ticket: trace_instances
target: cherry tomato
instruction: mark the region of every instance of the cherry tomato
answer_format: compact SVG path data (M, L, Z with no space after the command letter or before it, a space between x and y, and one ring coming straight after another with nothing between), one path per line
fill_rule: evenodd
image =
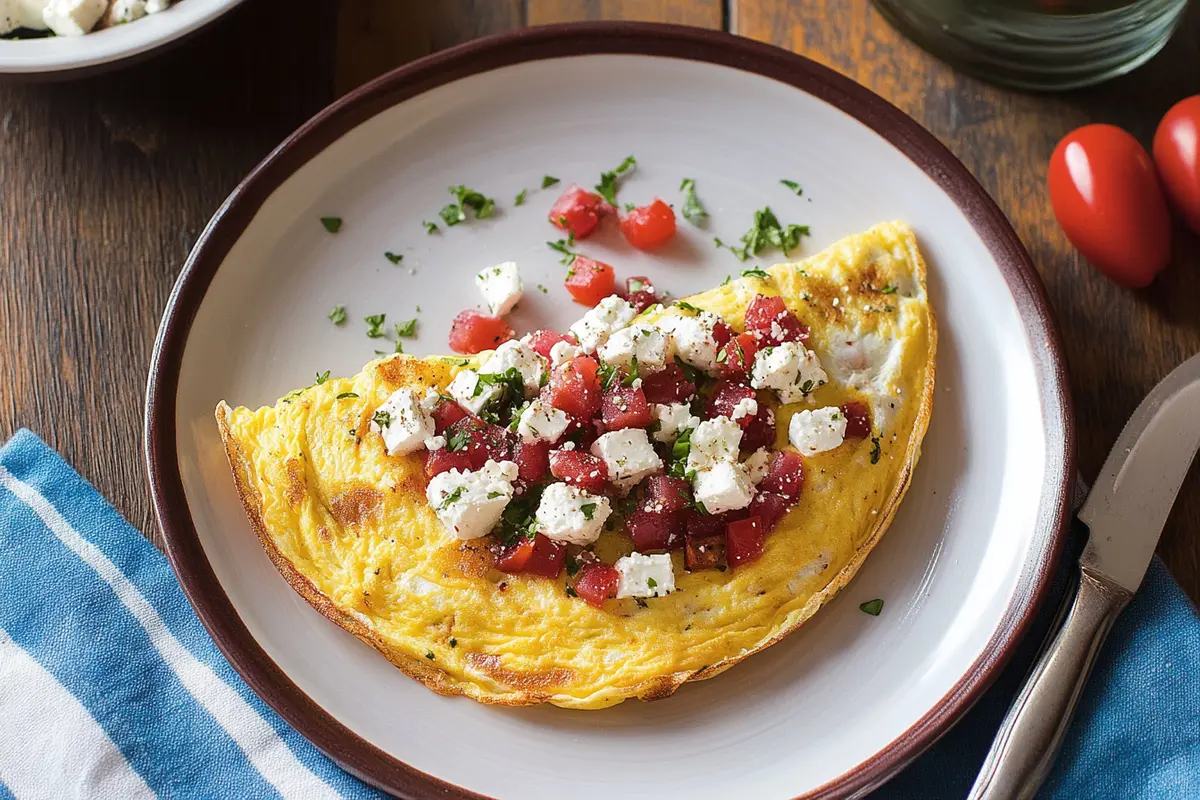
M1155 134L1153 145L1154 160L1167 195L1188 226L1200 235L1200 94L1181 101L1172 107L1161 120Z
M620 220L619 227L626 240L633 246L644 250L656 247L667 241L674 235L676 228L675 216L671 207L660 199L655 199L651 205L635 208Z
M1137 141L1125 131L1111 125L1093 124L1074 130L1060 141L1051 157L1048 182L1054 212L1069 240L1096 267L1117 283L1131 287L1145 287L1167 265L1170 253L1170 218L1150 157Z

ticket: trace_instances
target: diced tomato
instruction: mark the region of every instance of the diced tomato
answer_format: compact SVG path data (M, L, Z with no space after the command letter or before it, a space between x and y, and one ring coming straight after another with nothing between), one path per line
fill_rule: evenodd
M560 334L549 330L539 330L530 334L528 343L530 348L546 359L550 359L553 346L560 342L567 342L571 344L577 344L577 340L573 336Z
M492 349L504 342L514 338L515 332L502 318L488 315L473 309L469 309L459 313L453 320L449 336L449 346L458 353L473 354Z
M547 395L552 406L559 409L580 420L590 420L601 407L601 386L597 373L598 363L592 358L582 356L573 359L552 372L549 380Z
M559 480L594 494L602 493L607 489L609 476L605 462L598 457L578 449L572 450L555 450L550 453L550 469L553 476Z
M747 309L745 316L746 331L754 334L759 341L760 346L772 346L791 341L807 342L809 334L808 328L795 317L787 308L782 298L756 295Z
M588 452L592 444L599 434L594 420L581 420L571 417L567 429L557 442L558 446L569 441L575 443L577 449L583 452ZM544 395L542 400L549 402Z
M542 440L532 442L520 441L515 445L514 460L518 467L518 477L527 486L531 486L541 481L550 474L549 462L550 442Z
M799 454L791 451L782 450L775 452L769 465L767 474L759 486L761 491L779 494L793 502L799 497L804 483L803 460Z
M624 520L636 552L664 551L668 549L675 538L683 536L684 530L677 512L651 511L639 509L629 514Z
M603 216L614 213L614 209L604 199L601 195L587 191L577 185L572 185L564 191L551 207L548 218L551 223L563 231L572 231L575 239L584 239L594 231Z
M687 379L683 370L677 364L668 364L665 368L653 374L643 378L642 389L648 402L659 404L677 403L686 401L695 395L696 386Z
M756 393L754 389L747 386L727 381L721 381L717 384L706 408L706 418L710 419L720 416L732 418L734 410L743 400L756 399ZM744 429L748 428L757 415L757 411L753 414L741 417L735 421Z
M675 214L671 207L660 199L656 199L649 205L635 208L624 216L620 221L620 229L626 240L633 246L643 250L651 249L664 243L675 234L676 226Z
M498 555L496 565L497 569L512 574L523 571L534 551L534 540L522 538L518 542L503 547Z
M684 552L685 556L685 567L692 571L718 568L724 564L726 547L724 532L718 531L712 534L698 535L689 533L686 537Z
M726 527L726 554L729 566L735 568L760 558L764 550L765 534L760 518L756 516L751 516L747 518L729 523Z
M627 278L625 295L626 299L639 313L659 301L655 288L648 278L643 276Z
M756 450L760 448L774 448L776 436L775 415L773 410L767 407L765 403L760 403L758 414L754 417L744 431L741 443L742 450Z
M542 534L537 534L534 540L533 550L524 566L524 572L554 579L559 575L563 569L566 550L565 545L550 539Z
M757 516L760 520L764 535L773 531L779 522L794 503L782 495L770 492L760 491L754 497L748 509L748 516Z
M759 347L756 337L750 333L743 333L735 336L725 345L718 360L722 376L728 379L741 382L748 382Z
M645 428L654 420L644 393L641 388L614 386L604 393L602 398L601 417L606 430L613 431L628 428Z
M581 256L577 256L570 267L565 280L565 287L576 302L589 306L594 306L615 292L615 274L613 268L605 263Z
M603 563L590 563L583 566L579 576L574 585L575 592L587 602L596 607L601 607L605 600L615 596L619 580L619 573L613 566Z
M732 340L736 333L732 327L722 321L718 320L713 327L713 338L717 345L718 350L722 349Z
M436 433L441 436L449 426L468 416L468 412L452 400L441 400L432 413Z
M701 537L715 535L724 535L724 528L727 521L725 514L716 515L706 514L692 510L685 513L685 526L687 535Z
M454 468L463 471L472 470L472 460L470 456L465 450L451 451L444 447L438 450L426 451L425 460L425 472L427 477L431 478L436 475Z
M649 511L664 512L677 512L682 511L688 506L692 499L692 492L689 484L686 480L662 475L655 475L646 479L646 494L642 504L642 508Z
M489 459L497 461L509 459L512 454L513 442L508 431L499 426L488 423L471 416L466 416L453 424L446 429L447 446L430 454L445 453L444 457L448 459L455 454L465 454L472 470L480 470Z
M847 423L845 434L845 439L865 439L871 435L871 423L869 409L863 402L852 402L841 406L841 410L845 414Z

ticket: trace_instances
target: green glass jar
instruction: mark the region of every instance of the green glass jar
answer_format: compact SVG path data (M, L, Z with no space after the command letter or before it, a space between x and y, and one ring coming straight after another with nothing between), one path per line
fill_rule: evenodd
M899 30L938 57L988 80L1024 89L1065 90L1098 83L1134 69L1157 53L1167 42L1181 18L1187 0L874 0L878 8Z

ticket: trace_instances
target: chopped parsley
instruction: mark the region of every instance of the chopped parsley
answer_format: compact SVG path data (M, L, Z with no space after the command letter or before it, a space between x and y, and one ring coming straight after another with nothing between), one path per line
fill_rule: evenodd
M514 545L525 539L533 539L538 531L535 514L540 501L542 491L541 487L535 487L509 502L501 516L501 520L495 532L504 545Z
M548 247L562 254L559 262L564 265L572 265L578 255L568 248L574 242L560 239L554 242L546 241Z
M493 215L495 208L495 202L493 198L486 197L481 193L462 185L448 187L450 193L456 200L442 208L439 215L448 226L453 226L467 220L466 208L473 209L476 219L484 219Z
M359 398L359 396L356 392L348 391L338 394L335 399L338 400L344 399Z
M430 660L434 660L435 659L435 655L432 651L428 651L425 655L426 658Z
M762 269L755 268L755 269L744 270L742 273L742 277L752 277L761 280L770 280L770 275Z
M444 510L450 505L458 501L462 496L464 492L464 487L460 486L454 489L451 493L447 494L439 505L439 510Z
M585 503L579 507L587 521L592 521L594 518L595 511L597 507L597 503Z
M621 385L625 387L632 387L636 381L640 378L640 373L638 363L636 356L633 356L631 360L629 372L624 377L621 381Z
M520 206L524 204L527 192L527 189L523 189L515 196L514 203L515 206Z
M371 315L364 318L368 326L367 335L370 338L379 338L384 336L383 326L387 315L382 313L381 314Z
M316 379L315 381L316 385L320 385L324 383L329 380L331 372L330 370L326 370L325 372L316 374Z
M524 397L524 380L520 371L515 367L510 367L501 373L485 373L479 375L472 397L479 397L488 386L497 387L502 391L488 403L488 405L504 405L513 400Z
M727 246L719 239L713 239L717 247L727 247L739 260L744 261L770 247L774 247L780 250L786 255L798 246L801 237L809 235L809 227L793 224L783 226L768 206L754 212L753 225L740 239L742 247Z
M599 366L597 371L603 391L608 392L622 375L615 365L604 363Z
M574 556L568 555L565 558L565 566L566 572L569 577L575 576L580 570L580 566L578 561Z
M874 599L860 604L860 610L863 612L872 616L879 616L885 602L881 599Z
M449 641L449 645L452 649L457 647L457 642L456 638L451 637Z
M790 189L795 194L798 196L802 196L803 190L801 186L796 181L784 179L780 179L780 183Z
M331 311L328 316L328 317L334 325L340 325L344 323L347 317L345 307L342 305L336 305Z
M652 577L647 578L647 587L650 589L657 589L657 581Z
M681 211L684 218L697 227L704 227L708 214L696 196L695 181L689 178L684 178L680 186L680 191L684 192L685 199Z
M416 335L417 318L412 319L395 325L395 332L398 337L411 338Z
M879 462L881 455L881 446L879 437L872 437L871 440L873 444L873 449L870 455L870 460L871 464L876 464Z
M326 231L332 234L338 233L342 227L343 221L341 217L328 216L326 217L321 217L320 221Z
M502 496L503 492L491 491L486 494L487 499L495 499Z
M425 229L427 234L431 234L435 233L439 231L439 227L436 223L426 220L422 220L422 224Z
M462 450L469 446L471 442L471 436L470 431L463 428L459 428L447 437L446 449L452 452Z
M541 188L545 189L557 184L560 182L560 179L556 177L548 175L545 175L542 180L541 184Z
M623 210L627 213L634 212L637 208L635 203L627 202L623 204Z
M391 264L396 265L400 263L403 258L403 254L397 254L391 251L385 251L384 256Z
M727 274L726 278L722 282L721 286L728 285L731 281L731 275Z
M611 205L617 205L616 196L618 178L636 167L636 158L631 154L614 170L602 173L599 184L594 187Z
M570 585L566 585L566 595L569 597L577 598L578 594L574 587Z
M392 416L389 412L383 411L377 411L372 418L372 421L381 428L386 428L390 426L393 420Z
M683 310L695 313L700 313L701 309L683 300L679 300L672 304Z
M898 287L894 284L886 286L880 290L883 294L895 294Z
M538 285L537 283L537 289L544 294L548 294L548 289L543 285L539 283Z
M686 429L681 433L673 444L670 451L670 465L668 471L669 477L686 478L686 466L691 447L690 440L692 429Z
M465 366L470 363L470 359L464 358L446 357L442 357L441 360L446 363L457 366Z

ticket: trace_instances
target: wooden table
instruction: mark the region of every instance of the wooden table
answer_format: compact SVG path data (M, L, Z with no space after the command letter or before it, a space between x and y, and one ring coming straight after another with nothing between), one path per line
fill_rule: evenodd
M1046 164L1056 141L1073 127L1098 120L1122 125L1147 143L1161 114L1177 99L1200 91L1200 4L1195 4L1166 51L1138 72L1095 89L1062 95L1029 95L999 89L959 74L902 39L865 0L362 0L305 4L306 15L297 14L295 0L249 0L225 19L171 52L117 73L67 83L0 85L0 430L0 442L19 426L30 427L56 448L136 526L158 542L141 457L142 404L147 365L159 317L186 254L205 222L240 178L284 136L335 97L396 65L466 39L526 25L585 19L660 20L728 30L795 50L851 76L914 116L961 158L1012 219L1048 287L1066 340L1079 428L1079 465L1085 477L1094 477L1118 431L1143 395L1171 368L1200 349L1200 240L1180 231L1173 266L1146 292L1125 292L1098 275L1073 251L1054 221L1045 189ZM1186 485L1158 549L1192 598L1200 599L1200 472L1197 468Z

